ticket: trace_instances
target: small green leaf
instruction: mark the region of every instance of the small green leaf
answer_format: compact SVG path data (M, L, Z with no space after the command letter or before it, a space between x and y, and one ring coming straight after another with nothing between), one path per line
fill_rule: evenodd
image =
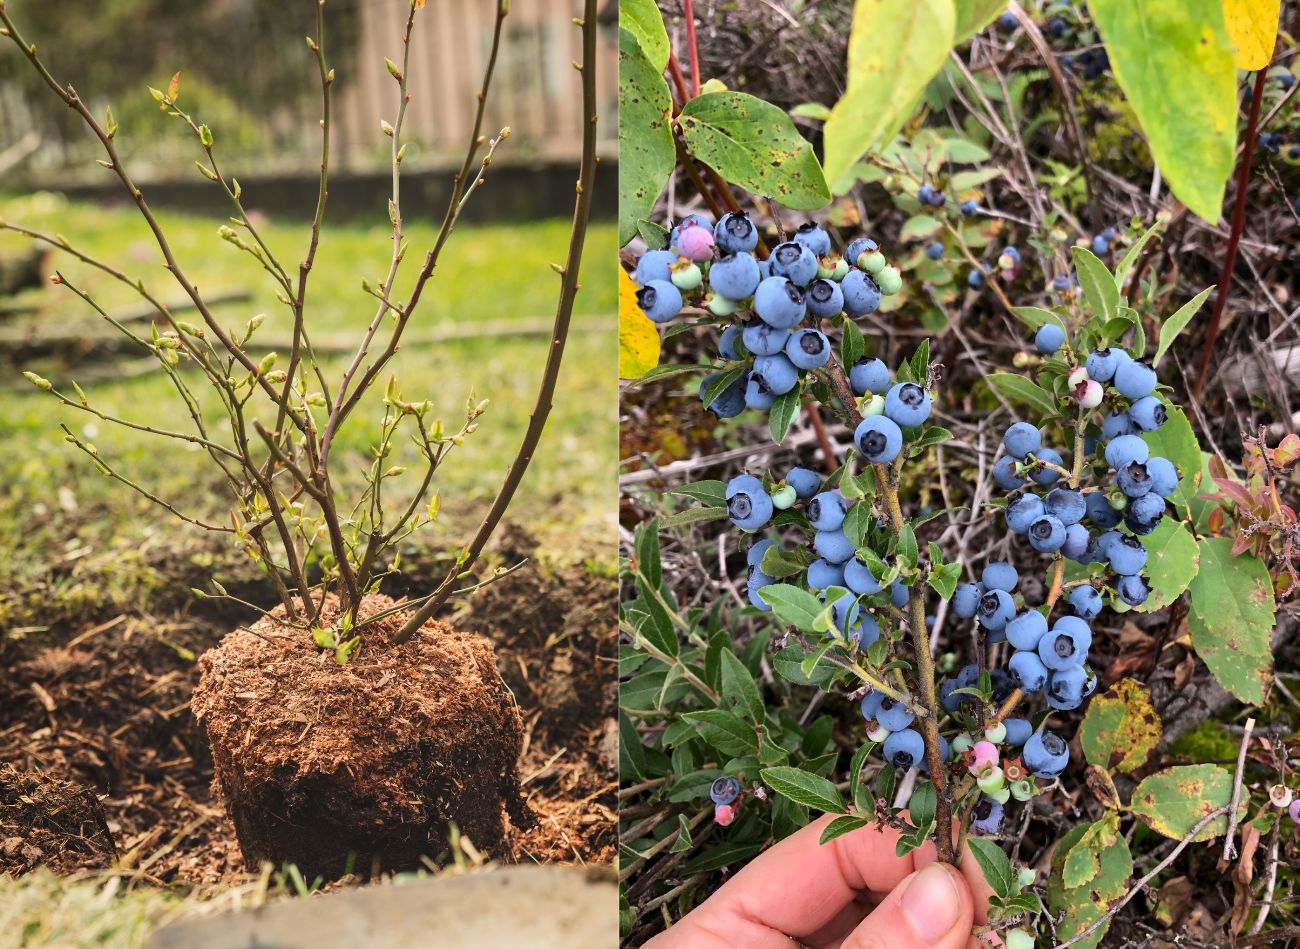
M992 373L988 378L988 383L1012 401L1034 408L1044 415L1053 416L1059 412L1055 398L1048 392L1024 376L1015 373Z
M858 326L851 320L845 320L841 348L843 366L846 371L850 370L862 357L865 353L865 343L863 335Z
M336 636L333 630L320 627L313 627L311 631L315 644L322 649L334 649L337 644Z
M722 709L704 709L682 714L681 718L695 726L703 740L722 754L730 756L751 755L758 751L758 740L753 724L748 724L733 713Z
M1161 232L1165 225L1165 221L1158 220L1143 233L1141 237L1128 248L1115 271L1115 283L1122 288L1128 274L1136 263L1138 257L1147 243Z
M1159 342L1152 362L1152 366L1158 366L1162 358L1177 337L1185 328L1198 311L1214 288L1212 284L1183 305L1162 324L1159 331Z
M760 773L762 780L777 793L795 802L827 813L842 814L847 810L842 796L834 784L826 779L798 768L785 766L763 769Z
M1271 636L1276 620L1276 603L1268 568L1257 556L1232 554L1233 538L1221 537L1200 540L1200 570L1188 586L1191 594L1188 624L1193 646L1222 686L1244 703L1261 705L1273 679Z
M718 480L707 480L684 485L673 489L669 493L691 498L707 506L726 508L726 482Z
M635 547L637 558L636 569L652 588L659 588L662 578L659 537L659 525L656 518L637 527L635 534Z
M816 632L815 621L822 610L822 604L809 592L789 584L771 584L760 589L759 596L762 600L772 606L775 614L783 621L805 632Z
M861 817L846 815L834 819L827 826L822 833L819 843L825 844L841 836L869 825L870 821Z
M763 723L765 716L764 704L759 690L750 671L735 655L730 649L724 648L721 653L721 672L722 696L733 708L756 723Z
M769 411L769 427L771 436L774 442L778 444L783 442L794 419L800 410L801 402L801 388L797 386L790 391L779 396L773 403Z
M971 836L967 839L966 843L993 891L1004 898L1010 897L1020 890L1017 875L1005 854L995 841L984 838Z
M1114 277L1103 262L1086 247L1075 245L1071 249L1076 271L1085 300L1094 312L1108 322L1119 314L1119 291Z
M1065 324L1057 314L1043 308L1031 306L1012 307L1012 312L1031 329L1035 330L1044 325L1050 324L1058 326L1062 331L1066 330Z

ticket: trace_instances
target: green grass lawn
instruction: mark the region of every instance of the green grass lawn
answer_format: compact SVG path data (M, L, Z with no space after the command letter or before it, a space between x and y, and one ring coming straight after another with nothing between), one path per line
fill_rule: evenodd
M0 569L0 590L20 588L58 562L111 563L194 533L138 496L98 473L58 429L65 422L117 468L188 511L213 515L227 501L205 455L179 443L124 430L66 406L23 382L17 371L32 367L69 392L78 370L61 361L5 368L10 379L0 379ZM599 223L589 230L576 320L550 421L510 518L537 533L558 558L612 558L617 411L613 224ZM444 517L422 540L434 549L455 549L497 487L527 424L549 339L505 333L432 345L406 345L393 363L404 399L429 399L450 428L463 420L467 398L491 400L478 432L452 453L434 484L442 494ZM565 259L568 221L542 221L509 226L460 227L452 236L407 333L413 338L455 325L549 321L559 281L549 264ZM168 303L185 298L166 272L146 226L132 208L70 203L56 195L0 197L0 218L64 236L86 252L142 279L155 294ZM240 328L256 312L268 316L250 348L256 359L292 330L289 310L275 299L275 284L256 262L216 236L222 220L169 213L159 215L183 268L204 293L245 290L252 299L215 309L227 328ZM390 229L384 221L326 228L308 296L308 330L316 340L359 339L376 306L361 282L380 283L390 256ZM189 430L190 420L166 377L158 372L83 386L92 402L107 412L162 428ZM46 286L9 301L37 306L34 314L8 318L10 326L92 328L99 317L65 288ZM353 416L335 444L345 484L356 487L381 413L382 384ZM56 266L110 311L137 303L130 289L61 254ZM267 242L293 274L306 247L306 226L269 220L260 225ZM409 252L395 298L411 285L437 225L408 211ZM0 231L0 255L24 250L27 239ZM215 395L207 394L203 408L219 433L224 419ZM325 378L335 384L347 358L339 355L324 361ZM414 447L404 447L396 463L414 459ZM197 390L203 377L189 374Z

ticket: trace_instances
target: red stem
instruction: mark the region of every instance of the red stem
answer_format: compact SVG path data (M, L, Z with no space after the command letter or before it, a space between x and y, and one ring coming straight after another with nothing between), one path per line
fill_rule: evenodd
M1193 399L1200 400L1208 373L1209 364L1230 290L1240 238L1244 227L1245 207L1261 102L1267 77L1267 68L1257 70L1252 96L1247 128L1240 165L1229 239L1222 270L1193 393Z
M691 75L691 83L692 97L698 96L700 92L699 71L699 58L695 27L695 23L693 7L693 0L683 0L684 11Z
M677 97L683 105L690 97L684 76L675 53L670 49L668 65L669 73L677 92Z

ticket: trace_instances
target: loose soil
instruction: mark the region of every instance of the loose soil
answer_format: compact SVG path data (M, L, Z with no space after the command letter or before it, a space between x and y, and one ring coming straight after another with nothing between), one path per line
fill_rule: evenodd
M39 769L43 780L71 781L95 790L121 864L142 881L190 885L206 891L231 885L247 876L234 830L212 790L213 769L207 739L189 711L190 694L200 674L195 658L234 628L228 615L206 614L191 606L163 615L122 615L46 635L41 649L28 655L10 651L10 665L0 675L0 761L27 773ZM498 667L524 718L519 773L526 804L537 820L528 830L509 824L499 858L504 862L612 862L616 847L617 738L615 664L617 634L613 579L594 577L579 566L548 572L532 561L476 595L456 614L442 618L457 629L485 634L494 643ZM104 865L69 843L48 850L65 854L61 861L39 860L62 873ZM530 539L515 530L497 556L510 565L533 555ZM0 872L29 870L4 863Z

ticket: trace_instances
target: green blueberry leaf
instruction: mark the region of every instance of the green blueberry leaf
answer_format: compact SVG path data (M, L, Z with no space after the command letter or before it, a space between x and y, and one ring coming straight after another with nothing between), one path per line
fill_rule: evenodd
M1276 604L1268 568L1259 558L1251 555L1232 555L1233 538L1219 537L1200 540L1200 569L1189 585L1190 599L1188 626L1194 648L1222 686L1244 703L1261 705L1273 679L1271 636L1276 620Z
M676 164L676 149L670 124L671 97L660 67L656 68L639 42L637 35L625 28L619 28L619 243L621 247L637 236L639 223L651 215L657 200Z
M1216 810L1229 804L1234 780L1229 771L1212 764L1200 764L1168 768L1146 777L1134 791L1130 807L1131 812L1153 830L1171 839L1181 840L1202 820ZM1193 840L1205 841L1226 833L1229 815L1223 814L1201 830ZM1249 802L1243 800L1240 807L1244 810Z
M826 779L799 768L786 766L763 769L760 773L762 780L778 794L796 803L828 813L843 814L847 810L843 797L833 783Z

